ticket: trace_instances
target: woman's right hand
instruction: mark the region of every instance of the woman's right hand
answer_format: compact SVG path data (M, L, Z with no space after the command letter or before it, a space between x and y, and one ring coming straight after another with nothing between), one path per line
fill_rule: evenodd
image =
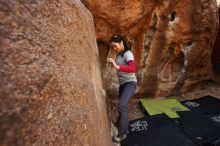
M115 60L111 59L113 58L108 58L108 60L107 61L112 64L114 68L119 69L119 67L116 63Z

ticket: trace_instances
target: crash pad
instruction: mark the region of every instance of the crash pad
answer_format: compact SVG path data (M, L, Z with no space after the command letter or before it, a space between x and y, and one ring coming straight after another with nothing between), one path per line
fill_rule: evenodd
M195 99L182 101L181 102L182 104L189 109L193 111L197 111L203 114L208 115L218 113L220 113L220 99L217 98L209 95L205 96Z
M219 127L216 126L218 125L214 125L212 121L204 115L196 111L185 111L183 112L179 112L177 113L181 116L180 117L178 120L180 123L181 127L185 133L191 137L197 144L206 146L207 145L214 140L220 137L220 131Z
M126 140L122 141L121 146L198 146L177 126L175 122L172 121L167 115L163 114L159 114L157 115L140 118L129 122L129 132L128 136Z
M184 106L178 101L175 99L142 99L140 100L142 107L146 110L149 115L155 115L164 113L170 117L171 118L177 118L179 117L176 111L189 111L189 109Z

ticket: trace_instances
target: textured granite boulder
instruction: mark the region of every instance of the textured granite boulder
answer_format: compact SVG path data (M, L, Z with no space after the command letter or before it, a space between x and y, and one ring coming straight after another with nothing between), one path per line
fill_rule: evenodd
M102 84L98 50L96 42L93 19L91 14L79 0L65 0L61 1L51 0L49 1L45 0L39 1L35 0L25 1L16 1L0 0L0 81L0 142L2 146L16 145L17 146L28 146L32 145L39 146L56 146L60 145L77 146L111 146L111 142L109 121L107 111L106 101Z

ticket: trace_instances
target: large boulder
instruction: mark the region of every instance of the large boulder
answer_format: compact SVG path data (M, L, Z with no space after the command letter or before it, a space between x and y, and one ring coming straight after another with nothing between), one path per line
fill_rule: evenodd
M109 43L108 41L111 35L116 34L120 34L124 36L132 46L132 50L135 56L136 64L137 65L138 87L137 93L152 96L156 95L158 96L179 95L182 93L186 92L193 86L199 83L213 78L213 74L211 60L211 54L218 28L218 12L217 5L215 0L203 0L199 1L185 0L146 0L142 1L132 0L116 1L92 0L83 0L83 2L88 9L92 12L94 18L96 33L102 64L102 73L105 85L105 87L109 94L117 95L117 78L115 72L108 69L105 64L107 57L114 56L113 51L109 49Z
M60 1L52 0L49 1L45 0L39 1L35 0L25 1L16 1L0 0L0 80L0 142L2 146L10 145L25 146L35 145L38 146L54 145L93 146L111 146L110 129L106 103L105 93L102 84L98 50L96 42L93 19L91 14L79 0L64 0Z

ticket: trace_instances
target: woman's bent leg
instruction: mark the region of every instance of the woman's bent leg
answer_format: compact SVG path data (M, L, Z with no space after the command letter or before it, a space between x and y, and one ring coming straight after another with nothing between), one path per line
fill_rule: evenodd
M136 88L136 83L134 82L127 82L129 83L125 83L123 90L121 91L121 95L119 101L119 109L118 107L120 118L119 122L119 126L118 129L119 127L118 135L123 135L128 133L129 132L128 129L129 125L128 116L128 110L127 108L129 99L134 95Z

